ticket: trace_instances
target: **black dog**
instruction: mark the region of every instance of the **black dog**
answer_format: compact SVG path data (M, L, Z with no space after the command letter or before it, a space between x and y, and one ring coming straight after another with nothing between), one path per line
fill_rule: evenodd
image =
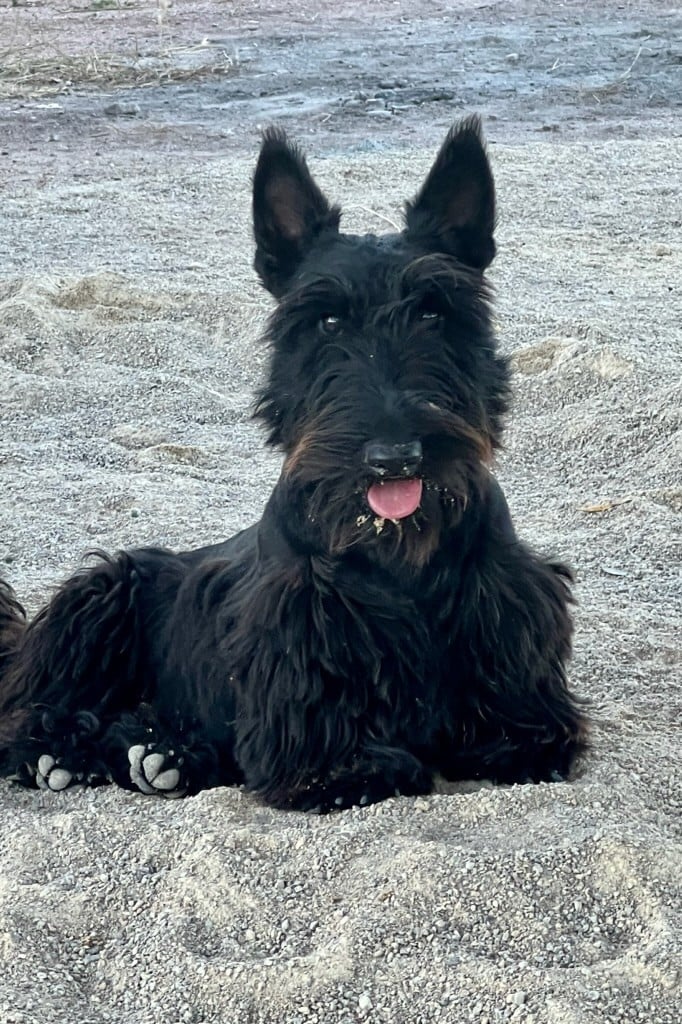
M534 555L515 535L505 499L489 468L509 399L508 363L496 352L484 271L494 257L494 186L477 119L470 118L451 130L420 192L406 207L406 227L400 234L355 236L339 233L340 210L328 204L297 149L279 131L267 131L254 177L253 204L257 272L278 303L266 331L272 361L255 410L284 456L283 470L260 522L222 544L185 554L145 548L106 557L65 584L29 626L8 588L0 590L0 754L4 774L51 789L109 780L147 792L181 795L217 785L242 783L275 807L327 810L431 791L435 772L449 779L484 777L506 783L563 779L586 742L586 723L565 682L571 635L567 568Z

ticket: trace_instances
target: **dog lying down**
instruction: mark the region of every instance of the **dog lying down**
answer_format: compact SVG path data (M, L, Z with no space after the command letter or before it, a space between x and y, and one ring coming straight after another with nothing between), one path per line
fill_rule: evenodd
M278 303L263 333L270 352L268 375L256 398L255 414L267 430L267 442L284 452L282 471L259 522L220 544L185 553L147 547L103 556L65 583L30 624L7 584L0 587L0 771L22 783L54 790L109 781L150 794L180 796L218 785L242 785L275 807L323 812L431 790L436 773L450 780L482 777L505 783L563 780L586 743L586 721L567 685L565 670L571 644L569 570L539 557L517 538L503 494L490 469L509 402L509 366L496 349L485 272L494 257L495 193L477 118L453 126L417 195L406 204L404 230L383 236L343 234L339 209L326 200L297 148L276 128L265 133L253 181L255 269Z

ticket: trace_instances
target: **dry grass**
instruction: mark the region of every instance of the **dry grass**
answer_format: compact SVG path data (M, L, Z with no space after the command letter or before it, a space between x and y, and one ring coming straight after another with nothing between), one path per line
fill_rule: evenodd
M130 43L113 52L105 45L82 46L82 39L88 39L85 22L81 21L82 32L76 31L75 37L57 36L53 25L47 25L37 18L37 11L15 10L12 14L3 11L3 31L0 37L0 99L50 97L80 88L146 87L233 74L237 63L235 57L204 39L193 45L175 45L169 19L169 0L157 0L157 9L151 25L143 25L138 39L136 29L130 31ZM80 15L98 12L127 13L127 5L121 5L120 0L89 0L87 6L74 12ZM121 21L120 31L124 33L126 23Z
M641 45L640 45L634 58L626 70L614 80L597 86L587 86L581 90L581 94L586 97L590 97L598 103L604 98L618 93L625 88L640 57L649 38L648 35Z
M235 73L235 61L225 53L210 53L205 61L193 59L195 52L198 56L204 48L197 47L192 50L175 51L169 50L162 53L129 56L92 53L75 57L60 53L49 56L34 57L28 49L21 51L0 51L0 99L17 98L33 98L58 95L74 89L86 87L112 88L117 87L149 87Z

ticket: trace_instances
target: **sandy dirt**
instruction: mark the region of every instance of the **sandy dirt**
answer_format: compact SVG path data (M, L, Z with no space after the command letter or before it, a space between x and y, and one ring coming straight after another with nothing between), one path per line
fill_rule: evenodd
M430 798L398 799L324 818L273 812L237 790L216 790L182 802L158 801L108 788L49 796L0 785L0 1024L385 1024L678 1024L682 981L682 755L680 517L682 510L680 128L682 18L667 3L310 3L6 3L0 4L0 566L33 611L88 549L155 543L187 548L220 539L256 519L279 469L249 418L249 401L264 360L257 333L270 306L250 267L249 183L261 125L278 120L303 142L324 188L344 205L346 226L378 231L401 215L452 119L475 108L483 113L500 195L499 256L493 268L501 342L515 363L515 407L498 470L522 536L576 566L578 602L573 684L592 704L595 746L570 784L527 787L449 786Z

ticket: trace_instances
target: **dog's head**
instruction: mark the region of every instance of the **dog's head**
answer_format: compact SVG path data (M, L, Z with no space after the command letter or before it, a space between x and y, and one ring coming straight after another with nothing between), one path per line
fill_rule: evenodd
M406 204L405 229L392 235L351 235L340 232L340 209L330 205L311 175L300 151L277 129L266 132L254 177L253 212L256 247L255 266L264 286L279 300L265 335L272 348L268 378L258 397L255 414L269 427L269 442L285 450L284 480L305 495L306 512L334 553L360 545L383 556L423 566L441 542L443 531L457 524L468 502L476 499L500 435L508 400L508 363L497 354L490 321L489 292L482 273L494 257L495 194L492 176L476 117L452 128L417 196Z

